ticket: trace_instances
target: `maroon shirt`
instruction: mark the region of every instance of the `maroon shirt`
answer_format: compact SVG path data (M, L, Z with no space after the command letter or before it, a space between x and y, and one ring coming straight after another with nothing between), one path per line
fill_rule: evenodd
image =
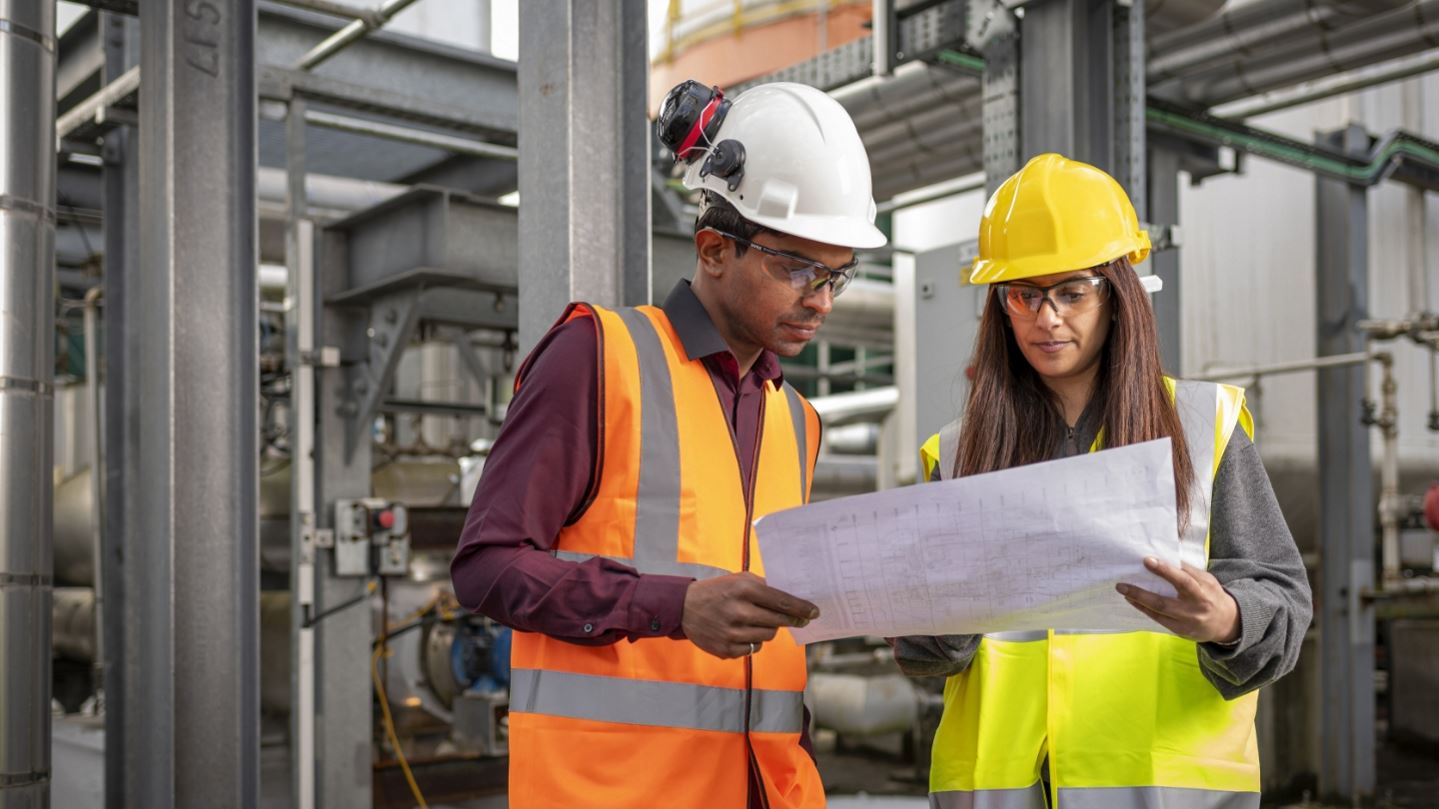
M589 489L597 450L598 340L593 319L579 318L550 331L535 347L522 386L510 404L506 419L486 461L451 567L453 587L461 604L512 628L545 634L577 644L600 645L648 637L684 638L681 623L684 596L692 578L640 573L630 566L600 557L578 562L559 559L551 554L561 528L577 520ZM777 356L765 350L741 380L737 361L686 280L676 286L663 305L688 358L702 358L736 435L746 490L753 473L755 447L765 380L783 381Z
M510 404L506 418L487 459L451 567L453 587L460 604L517 630L543 633L575 644L600 645L648 637L685 638L681 625L685 593L693 578L642 573L613 560L593 558L577 563L551 555L559 530L579 519L592 481L598 438L598 339L592 318L578 318L551 330L532 350L522 386ZM766 380L783 383L778 357L766 349L742 379L737 361L686 280L679 282L662 305L689 359L702 359L736 437L745 491L754 473L756 440ZM757 776L749 769L749 807L762 805ZM799 743L813 757L806 705Z

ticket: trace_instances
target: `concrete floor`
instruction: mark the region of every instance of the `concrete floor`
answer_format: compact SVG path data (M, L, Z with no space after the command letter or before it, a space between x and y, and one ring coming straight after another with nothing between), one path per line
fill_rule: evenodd
M919 809L926 806L927 785L919 778L913 763L905 760L896 739L876 739L861 745L836 743L832 735L819 734L817 756L831 806L840 809ZM51 806L69 809L103 809L104 733L99 718L73 716L57 717L53 729ZM1379 784L1375 809L1439 809L1439 747L1421 748L1383 744L1379 750ZM263 809L286 809L290 806L288 747L272 743L261 748L261 788ZM1334 805L1305 800L1305 796L1275 796L1264 805L1286 809L1341 809ZM477 800L430 804L437 809L502 809L508 804L502 795ZM392 806L403 804L404 800L390 802Z

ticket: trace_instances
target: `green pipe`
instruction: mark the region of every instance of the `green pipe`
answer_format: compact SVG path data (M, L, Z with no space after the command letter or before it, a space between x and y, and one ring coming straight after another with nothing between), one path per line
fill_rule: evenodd
M1147 119L1179 131L1188 133L1255 155L1353 183L1374 185L1392 158L1403 155L1413 157L1439 168L1439 151L1421 144L1401 139L1389 143L1365 164L1319 153L1303 144L1275 135L1257 134L1197 119L1181 113L1151 106L1146 109ZM977 73L984 72L984 60L980 57L947 48L936 55L938 61Z

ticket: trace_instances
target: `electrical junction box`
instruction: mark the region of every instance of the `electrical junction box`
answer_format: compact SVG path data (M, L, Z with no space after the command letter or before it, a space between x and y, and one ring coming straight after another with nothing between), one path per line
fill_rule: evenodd
M378 498L337 501L335 508L334 546L336 576L402 576L407 573L410 555L407 509L404 505Z

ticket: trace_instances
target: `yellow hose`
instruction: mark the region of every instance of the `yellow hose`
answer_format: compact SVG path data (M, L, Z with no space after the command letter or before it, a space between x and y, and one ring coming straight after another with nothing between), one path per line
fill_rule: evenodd
M382 681L380 677L378 663L387 650L382 642L376 649L372 657L371 669L373 682L379 699L386 732L413 795L420 809L429 809L424 797L414 777L401 747L395 728L390 707Z

